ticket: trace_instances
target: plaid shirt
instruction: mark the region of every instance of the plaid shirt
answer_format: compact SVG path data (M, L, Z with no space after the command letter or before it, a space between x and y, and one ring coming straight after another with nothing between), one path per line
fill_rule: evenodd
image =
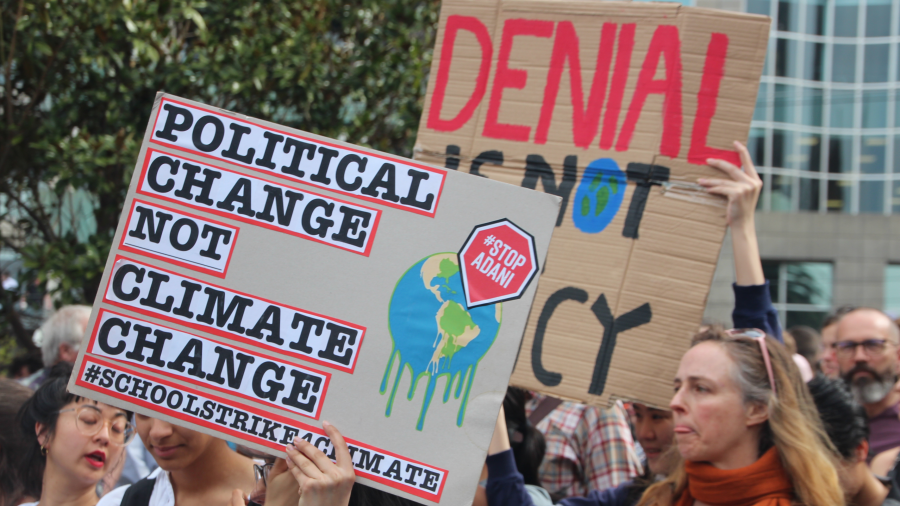
M590 490L600 491L617 486L640 474L642 470L624 408L620 402L607 409L570 402L563 402L536 425L546 439L547 450L540 468L540 478L544 487L551 493L563 497L586 496ZM536 393L534 399L528 402L527 410L530 414L545 396Z

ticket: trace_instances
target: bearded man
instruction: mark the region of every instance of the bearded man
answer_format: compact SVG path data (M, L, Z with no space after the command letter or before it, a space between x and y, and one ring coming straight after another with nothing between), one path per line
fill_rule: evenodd
M864 406L870 424L870 458L883 451L900 446L900 390L897 386L900 358L900 328L884 312L871 308L858 308L844 315L838 324L835 354L842 378L847 382L857 400Z

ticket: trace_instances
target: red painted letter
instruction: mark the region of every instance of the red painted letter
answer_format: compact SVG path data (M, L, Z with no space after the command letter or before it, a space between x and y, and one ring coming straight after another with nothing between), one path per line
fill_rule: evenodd
M735 151L712 148L707 145L707 139L712 119L715 115L717 104L717 98L722 80L729 41L727 35L720 33L713 33L708 47L700 89L698 94L697 107L688 155L688 163L705 165L708 158L716 158L726 160L738 166L741 165L740 156Z
M627 81L633 47L634 45L635 23L623 24L620 34L613 77L607 109L604 119L604 124L600 141L600 148L606 150L611 149L614 141L625 88Z
M659 150L661 154L676 159L680 150L681 133L682 129L680 40L677 27L670 25L659 25L656 30L650 44L623 127L616 144L616 151L626 151L629 147L632 136L646 99L649 94L664 94L663 111L663 132ZM666 78L662 80L654 80L661 54L665 59Z
M454 131L462 127L471 117L485 94L492 56L492 45L490 36L484 24L474 17L456 15L452 15L447 18L438 71L427 122L427 127L439 131L445 132ZM454 119L444 120L440 117L448 82L455 40L459 30L467 30L475 35L481 47L482 57L474 91L465 105Z
M597 134L602 106L605 98L613 47L615 40L616 25L612 23L604 23L602 30L594 78L588 99L587 109L585 111L579 53L579 40L571 21L562 21L557 26L555 40L539 123L535 135L535 143L540 144L546 143L565 61L568 57L570 73L570 91L573 110L572 123L574 144L579 147L587 148Z
M527 71L519 69L508 69L508 63L514 37L518 35L548 38L553 34L553 21L547 21L517 19L509 19L505 22L494 80L483 132L484 137L504 139L526 142L530 135L530 127L522 125L502 124L497 122L504 88L521 89L525 87L527 78Z

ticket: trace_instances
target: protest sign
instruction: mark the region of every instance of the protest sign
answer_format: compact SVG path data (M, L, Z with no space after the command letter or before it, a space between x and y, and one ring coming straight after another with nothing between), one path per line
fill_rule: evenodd
M731 141L746 141L768 42L769 19L759 16L686 7L679 4L535 0L444 0L426 99L417 139L415 159L561 196L562 202L553 239L511 383L555 396L603 405L613 397L635 399L657 406L668 406L677 364L700 323L725 230L723 202L706 194L694 183L698 177L720 175L704 164L709 157L740 163Z
M294 437L304 438L334 458L334 448L321 427L324 419L334 424L346 437L360 482L421 502L460 505L471 502L520 342L561 202L558 197L434 167L162 94L156 98L117 232L69 388L74 393L175 423L279 456ZM482 257L463 280L459 259L464 251L482 252Z

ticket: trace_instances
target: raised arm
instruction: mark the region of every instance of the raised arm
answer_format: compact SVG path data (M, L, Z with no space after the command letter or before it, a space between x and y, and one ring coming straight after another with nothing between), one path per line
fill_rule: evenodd
M761 329L781 341L781 328L776 311L772 305L767 282L764 277L755 228L755 211L763 183L755 168L747 148L736 140L734 144L741 157L742 169L724 160L712 159L708 160L709 165L721 171L728 179L706 178L697 181L711 193L727 197L726 220L731 228L736 280L734 285L735 299L735 308L733 314L733 325L738 328L752 327Z

